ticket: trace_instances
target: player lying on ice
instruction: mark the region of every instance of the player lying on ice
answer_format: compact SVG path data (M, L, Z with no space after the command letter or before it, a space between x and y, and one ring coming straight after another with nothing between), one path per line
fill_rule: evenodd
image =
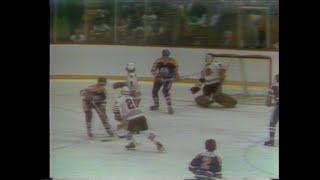
M211 103L216 102L221 105L225 107L231 108L236 106L237 102L235 99L228 95L223 93L222 90L222 84L225 78L226 66L222 63L215 61L214 60L214 54L210 53L209 52L206 56L205 61L205 65L202 70L200 74L199 84L198 82L194 87L193 86L190 90L192 94L195 94L202 89L202 95L196 97L195 100L198 105L204 107L208 107Z
M134 134L138 134L142 133L149 140L153 143L154 143L158 151L160 152L164 151L164 148L162 144L156 139L156 135L152 132L148 131L148 127L147 120L144 114L137 106L132 96L128 87L124 86L121 90L121 96L117 98L114 105L112 110L113 110L115 120L119 121L120 123L118 127L126 130L126 134L125 136L128 141L128 144L124 147L128 150L135 150L138 144L134 137L133 138Z
M210 139L206 140L205 145L206 151L199 154L192 160L189 166L189 171L190 171L195 175L195 179L200 180L213 180L217 179L222 178L222 172L221 174L222 166L221 157L214 152L216 149L216 141L213 139Z

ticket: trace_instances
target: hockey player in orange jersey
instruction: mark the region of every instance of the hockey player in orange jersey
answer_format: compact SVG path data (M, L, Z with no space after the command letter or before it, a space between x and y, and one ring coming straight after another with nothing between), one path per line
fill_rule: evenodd
M111 129L111 127L108 121L108 118L106 114L106 96L107 96L105 87L107 83L106 78L103 77L99 77L96 84L91 85L86 88L81 90L80 94L82 98L82 104L85 115L86 124L87 132L89 139L93 139L94 137L92 131L92 109L94 109L97 113L106 131L110 136L114 135Z
M166 101L168 111L169 115L174 113L172 105L170 93L170 88L171 90L173 80L178 78L179 77L178 72L178 64L176 60L174 58L170 57L170 52L168 49L164 49L163 51L162 49L162 57L159 58L155 60L152 67L151 72L154 77L153 89L152 90L152 95L154 103L155 104L150 107L150 110L158 110L159 108L159 91L162 86L163 86L162 91Z

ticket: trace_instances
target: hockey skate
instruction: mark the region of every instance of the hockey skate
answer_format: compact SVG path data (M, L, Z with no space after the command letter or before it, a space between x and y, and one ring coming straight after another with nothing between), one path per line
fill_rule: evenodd
M153 111L160 109L159 108L159 106L157 105L152 105L151 107L150 105L150 110Z
M135 150L136 148L136 143L134 142L130 142L129 144L124 147L128 150Z
M94 137L92 133L88 132L87 134L88 138L88 140L94 140Z
M168 114L174 114L174 111L172 107L170 105L168 108Z
M156 145L158 152L164 152L165 149L164 149L163 145L159 142L157 142Z
M266 146L274 146L274 140L267 140L269 141L265 141L264 144Z
M218 180L218 178L213 177L199 176L195 176L195 180Z

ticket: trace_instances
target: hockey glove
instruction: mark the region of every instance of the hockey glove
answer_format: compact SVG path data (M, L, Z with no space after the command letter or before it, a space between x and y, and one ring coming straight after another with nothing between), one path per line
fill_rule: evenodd
M190 89L190 90L192 94L196 94L197 92L201 90L201 88L196 86L191 88Z

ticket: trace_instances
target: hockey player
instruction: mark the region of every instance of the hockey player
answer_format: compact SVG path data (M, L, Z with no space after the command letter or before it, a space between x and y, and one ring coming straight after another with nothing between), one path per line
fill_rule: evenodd
M92 109L94 109L97 113L106 131L109 136L113 136L114 135L111 129L111 127L108 121L108 118L106 114L106 96L107 96L105 87L107 83L106 78L102 77L99 77L96 84L91 85L86 88L81 90L80 94L82 98L82 104L85 115L86 124L87 132L89 139L93 139L94 138L92 132Z
M152 90L152 95L154 103L155 104L150 107L150 110L158 110L159 108L159 90L163 85L162 92L165 98L169 114L173 114L174 112L172 106L171 98L170 95L170 91L172 84L173 80L179 77L178 72L178 66L177 62L174 58L170 57L170 52L168 49L164 49L163 51L162 49L162 57L159 58L155 60L152 67L151 72L154 77L153 89Z
M279 121L279 75L278 73L275 77L276 81L276 85L272 86L268 91L267 101L266 102L267 106L275 105L270 121L269 128L269 140L267 141L265 141L264 145L269 146L274 146L274 141L276 129L276 125ZM274 103L272 103L272 100L274 100Z
M189 166L189 171L190 171L194 174L196 179L211 180L215 178L221 178L222 176L221 169L222 171L222 164L221 157L214 152L216 149L216 141L213 139L210 139L206 140L205 145L206 151L199 154L192 160Z
M210 53L207 53L206 56L205 61L205 65L201 71L200 76L199 82L195 86L190 89L192 93L193 94L194 94L201 90L202 85L204 85L203 88L203 94L195 99L198 105L206 107L210 105L211 103L216 102L226 107L234 107L237 103L235 99L226 94L222 93L222 84L225 78L226 68L226 67L223 63L215 62L214 61L214 54Z
M156 135L152 132L146 130L148 130L147 120L145 116L141 110L139 109L135 103L134 99L131 97L129 88L125 86L124 86L121 91L121 96L117 98L117 99L113 107L113 111L115 120L119 121L121 126L125 129L127 130L127 132L126 139L127 139L129 143L124 147L129 150L133 150L136 148L137 144L136 140L134 139L133 134L142 133L144 134L146 138L155 144L158 151L161 152L164 150L163 145L156 139Z
M117 82L113 84L113 88L115 89L117 88L121 88L125 86L126 86L129 88L131 96L133 97L138 107L141 101L141 94L140 87L138 83L138 77L136 73L135 72L136 68L136 64L132 62L131 62L126 65L127 79L127 81L125 82Z

